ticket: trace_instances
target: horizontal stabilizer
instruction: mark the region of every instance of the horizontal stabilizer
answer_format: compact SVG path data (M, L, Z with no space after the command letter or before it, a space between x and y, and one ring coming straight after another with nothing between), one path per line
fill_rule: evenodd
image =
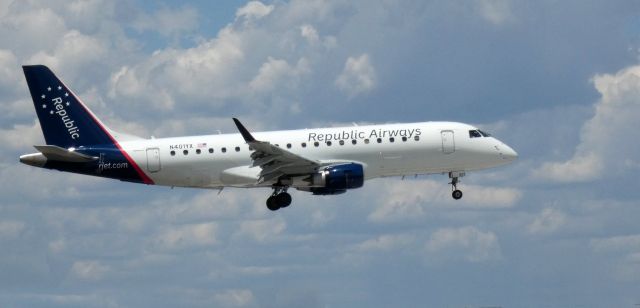
M38 145L40 146L33 146L40 152L49 160L53 161L74 162L86 162L93 161L98 159L98 157L95 157L76 152L73 150L65 149L57 146L51 145Z

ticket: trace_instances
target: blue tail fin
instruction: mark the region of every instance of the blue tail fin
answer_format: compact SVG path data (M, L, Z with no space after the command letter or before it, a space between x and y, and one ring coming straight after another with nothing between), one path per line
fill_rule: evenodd
M45 140L47 144L65 148L94 145L107 145L115 142L105 127L68 87L47 67L42 65L34 65L32 66L23 66L23 69Z

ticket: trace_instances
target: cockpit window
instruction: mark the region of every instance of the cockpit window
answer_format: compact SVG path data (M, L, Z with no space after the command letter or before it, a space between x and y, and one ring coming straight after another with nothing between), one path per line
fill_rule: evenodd
M485 132L481 130L478 130L479 133L480 131L480 135L481 133L483 137L488 137L492 136L490 134Z
M492 136L490 134L480 130L470 130L469 133L470 138L488 137Z
M481 133L477 130L470 130L469 133L469 137L472 138L477 138L482 137Z

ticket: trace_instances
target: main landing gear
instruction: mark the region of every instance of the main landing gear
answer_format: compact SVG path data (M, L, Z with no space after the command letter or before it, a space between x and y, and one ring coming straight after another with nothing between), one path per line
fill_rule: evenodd
M278 186L274 187L274 191L272 195L267 199L266 204L267 208L272 211L275 211L281 208L286 208L291 204L292 200L291 195L287 191L288 187L284 186Z
M453 199L457 200L461 199L463 195L462 191L457 189L457 185L459 182L459 178L464 176L466 174L463 172L449 172L449 179L450 177L452 182L448 183L452 185L452 195Z

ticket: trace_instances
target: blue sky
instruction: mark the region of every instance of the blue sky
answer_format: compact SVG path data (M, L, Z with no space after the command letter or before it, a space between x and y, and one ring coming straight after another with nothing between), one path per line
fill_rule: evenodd
M130 1L4 1L0 1L0 270L0 306L126 307L130 306L285 307L633 307L640 302L640 192L636 177L640 167L637 119L640 115L640 6L637 1L323 1L134 2ZM436 175L407 179L379 179L341 196L316 197L296 191L292 207L272 214L263 205L269 190L226 189L222 192L136 185L27 167L18 163L16 158L44 142L20 68L24 64L46 64L56 71L111 128L138 135L162 137L235 131L230 117L238 116L252 129L285 129L344 124L450 120L476 124L514 147L521 156L512 166L468 174L461 183L466 196L458 202L451 200L447 177Z

